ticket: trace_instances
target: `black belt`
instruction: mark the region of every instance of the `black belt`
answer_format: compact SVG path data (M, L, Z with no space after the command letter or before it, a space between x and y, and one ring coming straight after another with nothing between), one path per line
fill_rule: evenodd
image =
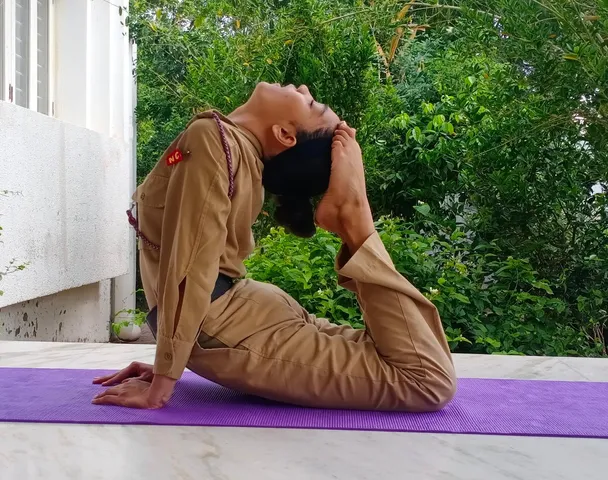
M211 297L211 302L213 302L219 298L224 294L231 289L234 284L234 279L226 275L220 273L216 281L215 286L212 292ZM157 307L154 307L148 314L146 318L148 326L149 326L155 338L156 338L157 334Z

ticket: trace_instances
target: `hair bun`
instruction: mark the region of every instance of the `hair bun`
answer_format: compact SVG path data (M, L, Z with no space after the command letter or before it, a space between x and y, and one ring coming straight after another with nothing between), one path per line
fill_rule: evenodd
M313 132L298 132L296 145L275 156L265 160L262 175L262 183L266 191L274 195L276 204L274 216L277 223L282 226L290 233L300 237L308 238L314 236L316 231L312 198L324 194L328 188L331 171L331 146L334 132L325 129L321 129Z
M297 236L305 238L309 238L315 235L316 229L314 218L314 210L312 201L309 197L295 196L276 196L275 199L276 206L274 216L276 222L290 233Z
M328 187L331 171L331 151L332 135L320 130L307 136L301 134L297 144L278 155L265 161L262 177L263 186L270 193L276 195L298 197L314 197L325 193Z

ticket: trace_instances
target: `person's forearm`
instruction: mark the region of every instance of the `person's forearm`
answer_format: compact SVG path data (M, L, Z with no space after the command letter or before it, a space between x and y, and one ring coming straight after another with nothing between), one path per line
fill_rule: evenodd
M149 399L151 404L157 407L163 407L169 400L173 393L176 380L172 379L172 378L160 375L154 375L149 392Z

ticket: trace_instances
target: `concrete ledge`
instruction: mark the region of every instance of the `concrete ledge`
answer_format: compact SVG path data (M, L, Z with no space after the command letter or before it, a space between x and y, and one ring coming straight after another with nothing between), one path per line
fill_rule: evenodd
M0 197L0 223L4 229L0 249L0 268L14 258L21 262L30 262L26 270L4 277L1 288L6 292L0 299L0 308L126 274L130 267L130 247L129 228L125 214L130 201L131 146L120 140L0 101L0 149L3 158L0 173L0 189L20 192L17 196Z
M100 343L109 341L110 335L111 312L110 293L110 280L62 292L48 296L6 307L0 309L0 340L27 340L57 342L87 342Z

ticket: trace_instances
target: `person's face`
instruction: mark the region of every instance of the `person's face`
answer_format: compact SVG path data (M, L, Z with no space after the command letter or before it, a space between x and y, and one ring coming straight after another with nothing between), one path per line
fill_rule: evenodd
M300 131L316 131L320 129L327 129L332 131L336 128L340 121L339 117L327 106L315 101L308 88L304 85L297 87L290 85L284 87L277 84L263 83L258 84L250 99L261 109L261 113L271 126L273 139L277 142L276 148L283 149L294 146L296 142L296 133Z

